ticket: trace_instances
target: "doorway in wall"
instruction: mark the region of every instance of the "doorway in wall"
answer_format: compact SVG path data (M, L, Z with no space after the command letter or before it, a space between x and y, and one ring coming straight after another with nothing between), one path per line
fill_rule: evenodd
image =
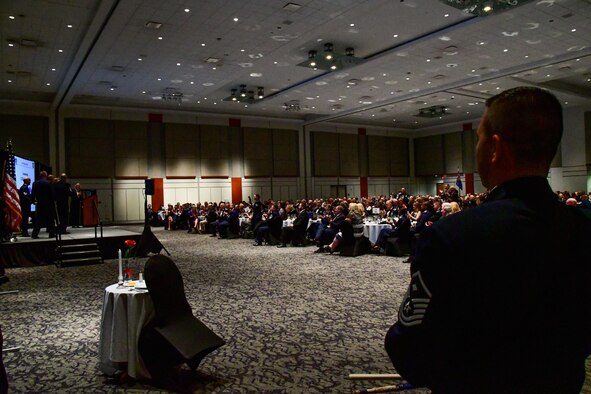
M330 188L330 196L333 197L346 197L347 195L347 189L346 185L331 185Z

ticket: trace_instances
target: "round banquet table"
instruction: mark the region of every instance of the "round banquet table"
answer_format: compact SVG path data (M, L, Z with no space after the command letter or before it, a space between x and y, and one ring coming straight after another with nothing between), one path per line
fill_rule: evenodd
M116 371L124 368L120 363L127 363L127 374L136 379L151 378L141 359L138 350L138 341L141 330L154 316L154 309L151 297L147 290L139 290L115 284L108 286L105 290L101 322L100 334L99 353L101 369L106 375L113 375Z
M370 241L372 245L376 242L380 232L382 228L389 228L393 227L389 224L366 223L364 225L364 236L368 238Z

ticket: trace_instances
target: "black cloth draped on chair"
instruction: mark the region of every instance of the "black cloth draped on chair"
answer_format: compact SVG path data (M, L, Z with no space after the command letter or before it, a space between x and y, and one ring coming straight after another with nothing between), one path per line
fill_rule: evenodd
M140 354L151 376L156 381L166 379L169 372L175 366L185 363L193 370L198 367L204 356L225 344L225 341L194 316L185 295L182 276L175 263L168 257L160 255L150 257L145 265L144 274L147 287L152 298L155 310L155 318L141 330L138 347Z

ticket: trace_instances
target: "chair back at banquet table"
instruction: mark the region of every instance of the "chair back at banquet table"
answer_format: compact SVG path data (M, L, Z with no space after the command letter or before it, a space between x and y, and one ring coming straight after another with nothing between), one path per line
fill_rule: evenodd
M204 356L225 344L224 340L217 335L194 316L185 295L181 273L175 263L168 257L161 255L156 255L149 258L145 265L144 276L148 290L152 298L155 311L155 319L143 328L139 340L139 350L143 360L150 373L154 377L165 367L171 367L186 362L192 369L196 369Z

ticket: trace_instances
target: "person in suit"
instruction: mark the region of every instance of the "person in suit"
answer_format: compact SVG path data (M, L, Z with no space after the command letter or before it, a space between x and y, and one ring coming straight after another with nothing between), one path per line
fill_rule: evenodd
M31 196L36 205L36 212L35 219L33 223L33 229L31 237L37 240L41 227L46 227L49 234L49 238L55 237L55 215L54 190L48 178L47 172L41 171L39 175L39 179L33 183Z
M31 181L29 177L23 177L23 185L19 189L19 197L22 216L21 226L21 236L25 237L29 237L28 229L29 227L29 218L31 215L31 205L33 202L31 196L31 191L30 187Z
M82 212L84 197L84 192L82 191L80 183L75 183L73 191L72 189L70 208L70 219L69 223L73 228L77 228L82 226ZM149 222L153 222L153 212L150 205L148 213L147 212Z
M62 234L68 234L67 230L69 214L69 200L72 193L71 185L68 181L66 173L62 173L58 181L53 184L55 201L57 209L57 213L59 221L59 227L58 231Z
M283 227L281 233L280 240L281 238L281 244L277 245L277 247L286 247L288 242L290 242L293 244L299 243L303 243L305 237L305 233L308 225L309 220L309 216L307 211L305 202L301 202L298 206L298 214L291 227Z
M490 190L489 198L483 204L447 217L424 230L420 237L416 255L411 267L410 285L401 303L397 321L386 334L385 348L397 371L412 385L429 387L434 394L493 393L579 393L585 377L585 359L591 352L591 267L587 242L591 237L591 223L579 210L557 202L546 178L562 135L562 110L559 101L547 91L532 87L517 87L487 99L486 109L477 132L478 140L476 151L478 169L483 185Z

